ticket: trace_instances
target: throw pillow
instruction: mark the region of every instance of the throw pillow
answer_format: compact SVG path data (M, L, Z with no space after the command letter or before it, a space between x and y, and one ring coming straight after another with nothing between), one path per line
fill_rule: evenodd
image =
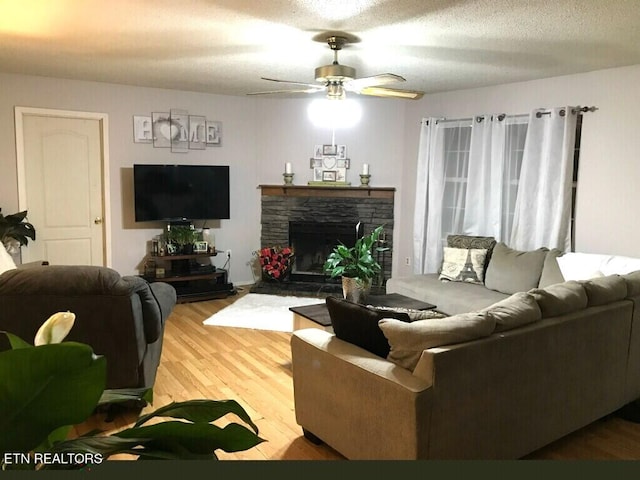
M406 313L411 321L427 319L434 318L443 318L447 316L447 315L432 309L426 310L419 310L407 308L399 307L393 307L379 306L367 305L368 308L372 308L382 312L382 313L389 312L402 313ZM393 317L385 315L385 318L393 318Z
M487 251L486 249L469 249L444 247L444 256L441 271L439 278L441 280L465 282L469 283L482 284L484 280L484 268Z
M496 241L494 237L451 234L447 238L447 246L452 248L475 249L481 249L492 250L496 243Z
M627 285L624 279L617 275L612 275L595 279L578 281L583 287L587 295L588 301L588 306L594 306L607 304L624 299L627 295Z
M543 288L557 283L561 283L565 281L559 266L557 259L564 254L562 251L554 248L547 252L544 262L538 287Z
M482 310L495 320L495 332L500 332L505 331L538 321L542 318L542 312L536 300L531 294L524 292L518 292Z
M485 286L490 289L508 294L526 291L538 287L544 261L549 249L543 248L530 251L520 251L511 248L499 241L494 247L491 261L487 268L485 276Z
M457 234L451 234L447 236L447 247L453 248L474 249L486 249L487 253L485 259L485 272L491 258L493 249L496 244L495 238L490 236L476 236Z
M588 304L588 298L585 290L579 282L571 280L566 282L549 286L543 289L536 288L529 291L536 300L541 310L543 318L552 317L577 311L586 308Z
M410 320L406 313L398 312L378 311L347 300L330 296L326 298L326 303L334 333L336 337L365 349L381 357L386 358L390 349L388 341L377 323L383 318L393 318L405 323Z
M379 321L379 325L390 346L390 351L387 357L388 360L410 371L414 370L424 350L435 347L469 341L488 336L495 330L495 320L487 316L486 312L470 312L449 317L438 319L421 320L408 323L392 319L383 319Z
M0 275L6 271L16 269L16 265L11 256L6 250L3 243L0 241Z
M603 276L602 267L610 257L609 255L593 254L588 254L573 252L568 252L557 259L558 265L565 280L586 280Z

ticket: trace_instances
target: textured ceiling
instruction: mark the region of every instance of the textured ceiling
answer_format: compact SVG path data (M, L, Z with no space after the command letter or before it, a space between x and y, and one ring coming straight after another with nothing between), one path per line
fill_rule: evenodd
M344 31L359 37L360 42L347 45L340 53L339 62L356 68L358 77L390 72L403 76L408 81L391 86L433 92L490 85L569 74L640 63L640 0L301 0L297 1L197 0L0 0L0 71L234 95L288 87L259 79L263 76L314 84L314 67L331 63L333 57L328 45L313 38L326 31Z

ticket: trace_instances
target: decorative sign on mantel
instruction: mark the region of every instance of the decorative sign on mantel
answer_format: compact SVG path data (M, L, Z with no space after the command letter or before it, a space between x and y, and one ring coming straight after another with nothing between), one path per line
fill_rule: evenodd
M218 121L207 121L205 116L189 115L187 111L173 109L169 112L154 112L149 116L137 115L133 117L135 143L153 143L154 147L163 148L171 148L171 152L182 153L192 150L202 150L209 146L221 146L222 122Z
M345 180L347 171L350 167L350 161L347 157L347 149L346 145L333 145L316 145L314 149L314 155L310 160L310 167L313 171L313 180L308 182L309 185L335 185L346 186L351 184Z

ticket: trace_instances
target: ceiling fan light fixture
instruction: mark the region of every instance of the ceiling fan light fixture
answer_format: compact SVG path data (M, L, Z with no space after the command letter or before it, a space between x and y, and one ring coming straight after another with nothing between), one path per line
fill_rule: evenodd
M341 82L328 82L327 87L327 98L331 100L344 100L346 97L345 91Z
M317 82L325 82L339 80L346 81L353 80L356 76L356 70L353 68L345 65L335 64L320 66L315 69L315 77Z
M360 120L362 116L362 110L360 104L352 99L337 101L326 98L313 100L309 105L308 110L308 116L310 120L315 126L325 128L349 128L355 126Z

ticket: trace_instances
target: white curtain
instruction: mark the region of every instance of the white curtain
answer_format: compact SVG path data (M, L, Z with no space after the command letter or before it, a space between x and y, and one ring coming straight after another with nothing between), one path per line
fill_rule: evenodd
M500 239L503 219L502 208L502 188L495 188L502 185L505 155L505 141L506 123L504 115L486 115L476 117L472 128L469 155L469 163L463 227L459 233L470 235L491 236Z
M428 235L429 229L426 219L430 210L441 210L441 201L437 204L432 204L429 200L433 195L430 188L438 182L443 183L443 174L437 175L431 164L435 163L435 157L437 122L437 118L422 118L418 153L415 206L414 211L414 225L413 248L414 256L413 263L414 273L422 273L427 271L427 262L429 247Z
M512 248L520 250L530 250L542 247L557 248L563 251L571 251L571 196L577 115L572 107L564 108L554 108L549 111L534 110L530 115L515 208L512 233L509 244Z

